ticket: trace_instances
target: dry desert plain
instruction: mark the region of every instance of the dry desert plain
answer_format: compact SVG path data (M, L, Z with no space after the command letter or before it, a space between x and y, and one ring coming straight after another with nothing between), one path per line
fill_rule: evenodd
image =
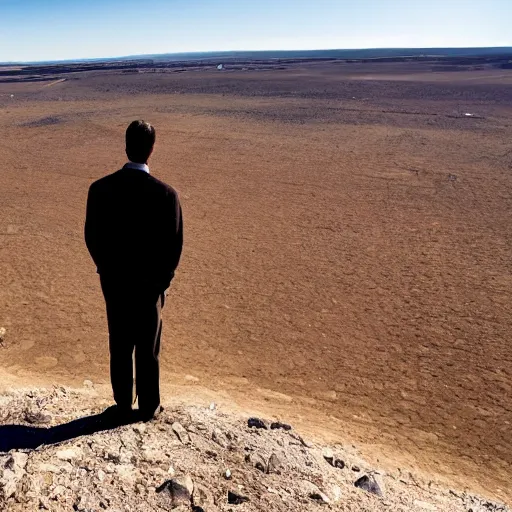
M7 330L0 354L2 385L79 384L85 379L109 385L106 319L98 278L83 241L85 202L90 182L124 165L124 130L131 120L142 117L157 126L157 148L150 162L151 173L178 188L184 209L185 251L164 312L163 377L167 399L178 394L194 401L211 399L281 417L313 435L357 443L370 460L425 472L460 488L465 487L509 502L512 498L512 352L510 346L512 314L512 70L434 72L422 63L347 64L297 63L280 69L217 71L215 67L181 72L100 70L69 74L35 82L0 82L0 326Z

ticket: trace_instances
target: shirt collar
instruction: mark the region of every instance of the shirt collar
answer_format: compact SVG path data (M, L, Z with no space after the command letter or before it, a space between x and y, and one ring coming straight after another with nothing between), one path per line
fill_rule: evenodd
M145 172L149 174L149 168L147 164L136 163L134 162L129 161L129 162L125 164L123 168L126 168L140 170Z

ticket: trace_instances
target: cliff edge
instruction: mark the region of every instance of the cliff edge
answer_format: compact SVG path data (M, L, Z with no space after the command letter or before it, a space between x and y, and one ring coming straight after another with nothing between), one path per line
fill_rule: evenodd
M91 382L86 381L82 389L55 387L51 389L15 389L0 396L0 511L38 511L119 512L178 510L182 511L284 512L326 510L353 511L374 511L511 512L508 507L467 493L441 488L432 482L423 481L406 471L388 474L368 465L353 446L321 446L307 441L287 423L259 418L239 417L219 409L215 404L174 406L165 409L154 422L117 425L102 412L109 403L98 395Z

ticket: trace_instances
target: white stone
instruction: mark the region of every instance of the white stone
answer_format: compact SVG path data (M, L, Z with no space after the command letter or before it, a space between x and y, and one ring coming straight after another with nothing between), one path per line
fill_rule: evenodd
M332 501L336 503L340 501L342 497L342 491L340 487L340 486L334 484L330 487L329 492Z
M227 439L223 432L219 429L215 428L212 433L212 439L215 443L224 448L226 448L229 444Z
M62 485L57 485L53 490L52 494L51 492L51 497L56 497L61 495L65 493L66 492L66 488Z
M331 501L327 495L326 495L322 492L316 492L318 493L314 493L311 497L315 496L313 497L317 498L320 501L326 504L329 504Z
M134 431L139 433L141 435L145 433L146 429L146 425L142 423L141 424L135 425L133 428Z
M121 464L129 464L132 462L134 455L132 451L121 449L119 456L119 460Z
M334 455L333 451L329 448L325 448L322 452L324 459L334 461Z
M125 482L131 484L135 484L135 476L134 467L130 465L126 464L121 464L115 467L115 471L120 479Z
M142 451L143 458L148 462L153 463L159 463L164 462L165 457L161 450L156 449L144 448Z
M56 452L56 457L61 460L67 461L69 462L81 457L83 454L82 450L79 448L70 448L66 449L60 450Z
M20 452L13 452L12 455L14 462L14 464L15 468L24 469L26 465L28 460L28 456L26 453Z
M88 472L87 471L85 468L78 468L76 471L76 476L78 479L82 479L86 477ZM68 464L71 469L73 469L72 468L71 464L67 463L64 464Z
M17 489L18 479L14 471L9 469L5 469L0 480L0 491L2 491L4 499L7 499L11 497L15 494Z
M104 467L105 472L109 474L111 474L115 472L115 467L113 463L109 462Z
M193 494L194 488L194 484L190 476L188 475L186 475L182 482L190 494L191 495Z
M187 432L183 426L178 422L176 422L172 424L172 428L175 433L180 441L184 444L190 444L190 438Z
M386 492L386 488L383 475L382 473L374 473L373 476L381 491L383 496Z
M38 465L38 471L41 472L59 473L61 468L53 464L47 463L42 463Z

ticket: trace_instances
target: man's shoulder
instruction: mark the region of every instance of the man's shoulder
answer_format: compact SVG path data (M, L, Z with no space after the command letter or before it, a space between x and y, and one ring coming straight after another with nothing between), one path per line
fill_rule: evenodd
M129 174L123 173L123 169L121 169L112 173L102 177L93 182L90 186L90 191L94 193L116 188L119 186L123 187L126 179L133 184L133 178L136 177L136 180L139 185L143 182L155 193L159 196L165 196L178 201L178 192L171 186L152 175L139 170Z
M89 188L92 192L93 191L99 190L113 182L120 171L119 170L104 176L98 179L91 184Z
M171 186L152 175L150 174L148 177L154 185L154 186L158 188L168 196L171 196L175 198L178 198L178 194L176 190Z

